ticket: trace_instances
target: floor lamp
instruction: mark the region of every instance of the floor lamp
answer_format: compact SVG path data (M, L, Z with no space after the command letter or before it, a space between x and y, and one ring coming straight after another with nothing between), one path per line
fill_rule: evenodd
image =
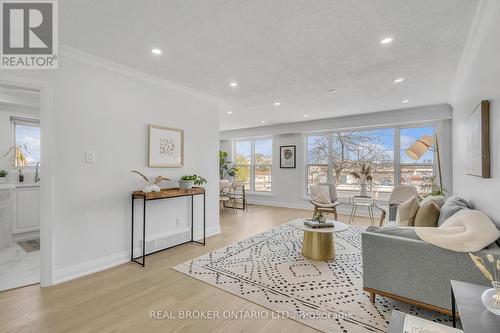
M439 177L440 189L441 194L444 194L444 191L442 179L442 172L441 167L439 146L437 133L434 136L424 135L412 145L405 151L408 157L414 160L420 159L422 155L429 151L435 151L437 156Z

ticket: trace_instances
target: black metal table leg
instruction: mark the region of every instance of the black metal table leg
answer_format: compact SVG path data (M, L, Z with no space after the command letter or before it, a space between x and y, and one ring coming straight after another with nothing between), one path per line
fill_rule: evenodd
M203 245L205 245L206 241L206 200L205 191L203 194Z
M144 268L145 264L145 256L146 258L145 252L145 248L146 240L145 242L146 234L146 203L147 201L144 197L143 204L143 233L142 260L142 265Z
M131 237L131 261L135 260L134 259L134 199L135 199L133 194L132 197L132 210L131 208L132 214L132 220Z
M194 208L193 210L194 202L194 197L195 196L191 195L191 240L193 243L194 239Z
M452 312L452 324L455 329L456 327L456 302L453 290L453 287L451 287L451 294Z

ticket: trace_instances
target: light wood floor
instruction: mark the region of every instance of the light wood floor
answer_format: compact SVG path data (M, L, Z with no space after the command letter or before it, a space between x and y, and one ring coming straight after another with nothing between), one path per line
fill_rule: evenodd
M270 229L274 226L282 224L295 217L310 216L312 211L251 205L246 213L239 211L236 215L230 210L226 210L221 219L221 234L208 238L206 247L188 244L149 256L146 268L130 263L52 287L42 289L37 285L0 293L0 332L164 332L315 332L315 330L289 319L231 320L186 320L176 319L150 320L150 310L166 310L177 316L179 310L217 310L221 314L225 311L266 311L271 318L272 312L262 307L175 271L170 268L189 259ZM368 219L357 218L355 224L368 225ZM341 215L338 220L346 222L349 217Z

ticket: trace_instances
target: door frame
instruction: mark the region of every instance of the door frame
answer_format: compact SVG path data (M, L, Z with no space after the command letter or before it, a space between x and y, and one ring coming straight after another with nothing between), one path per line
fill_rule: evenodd
M49 81L27 78L23 72L23 76L11 75L1 75L0 83L13 85L40 90L40 128L41 162L42 167L40 171L41 182L40 185L40 283L41 287L51 286L53 283L52 223L53 211L53 184L54 180L53 171L53 150L55 141L53 125L54 123L53 115L54 95L53 83Z

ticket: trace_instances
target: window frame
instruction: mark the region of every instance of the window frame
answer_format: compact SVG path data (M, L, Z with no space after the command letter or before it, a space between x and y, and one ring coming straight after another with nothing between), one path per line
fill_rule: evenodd
M273 178L274 170L274 160L275 156L274 151L274 146L275 142L274 137L270 136L266 136L262 137L241 138L233 140L232 148L233 160L235 161L234 166L235 168L242 167L249 167L249 178L250 187L247 191L247 193L256 193L265 195L266 194L272 194L274 176ZM257 164L255 160L255 141L260 141L263 140L271 140L271 164ZM255 184L256 178L256 167L269 167L271 171L271 191L256 190ZM251 149L250 164L236 164L236 146L238 142L251 142Z
M17 125L24 126L36 127L40 129L41 129L40 122L40 120L35 118L28 118L12 116L10 117L11 127L11 147L15 146L17 144L16 127ZM34 165L28 165L24 168L33 168L36 166ZM41 158L41 149L39 153L40 155L40 160ZM15 167L19 167L16 164ZM38 140L41 141L41 138Z
M402 124L387 126L378 126L354 128L344 128L326 131L322 131L305 133L304 138L304 173L305 175L303 185L304 186L303 191L305 199L310 197L309 188L309 166L324 165L328 165L327 180L329 182L333 181L334 176L333 171L332 159L328 157L328 164L309 164L308 156L309 152L308 139L310 136L329 135L329 155L333 153L333 134L348 131L350 132L365 131L387 129L393 129L394 145L393 144L394 161L394 186L401 184L401 166L413 165L406 163L401 163L401 158L400 154L401 146L401 137L400 133L402 129L406 129L426 127L432 127L434 134L438 132L439 128L439 124L436 122L430 122L422 122L407 124ZM436 175L436 157L434 156L432 165L433 175ZM418 164L421 165L431 165L429 164Z

